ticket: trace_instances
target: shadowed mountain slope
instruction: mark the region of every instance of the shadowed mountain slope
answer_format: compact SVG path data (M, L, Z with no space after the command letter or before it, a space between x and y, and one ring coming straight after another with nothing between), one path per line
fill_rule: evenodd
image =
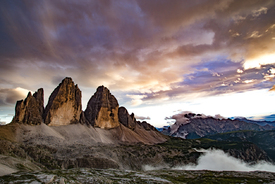
M183 114L183 117L179 120L181 121L176 121L174 124L167 128L162 130L163 134L172 136L176 137L180 137L186 139L193 139L203 137L207 135L211 135L215 134L241 130L253 130L257 131L270 130L274 129L274 127L270 125L261 126L257 124L245 122L245 121L226 119L222 119L206 116L200 114L186 113L188 114Z

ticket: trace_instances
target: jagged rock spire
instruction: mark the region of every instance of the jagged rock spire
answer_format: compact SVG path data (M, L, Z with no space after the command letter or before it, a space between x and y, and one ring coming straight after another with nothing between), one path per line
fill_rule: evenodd
M44 93L42 88L40 89L32 95L30 91L25 100L18 101L16 105L16 112L12 122L34 125L40 124L43 122L50 126L58 126L78 123L90 125L101 128L108 129L119 127L120 123L130 129L134 130L137 126L146 130L155 130L154 127L146 122L142 122L136 121L133 113L130 115L125 107L119 107L117 100L110 92L109 89L103 86L99 86L94 94L90 99L87 105L85 112L82 111L81 98L81 92L77 85L75 85L72 79L67 76L55 89L50 96L47 106L44 111Z
M35 125L41 124L43 122L43 118L42 118L44 110L44 93L42 88L40 88L39 90L32 95L30 91L24 101L23 100L17 101L15 109L15 115L12 121L13 122L26 124Z
M68 77L65 77L59 85L52 93L49 98L49 101L45 109L44 116L45 125L46 124L53 126L66 125L79 122L81 113L82 112L81 97L81 92L77 85L75 85L72 79Z
M118 115L118 107L119 107L118 103L116 99L110 92L107 88L103 86L99 86L97 89L96 93L91 97L87 105L87 107L84 113L87 120L92 126L97 127L108 129L117 127L121 124L119 124Z
M134 116L133 112L130 116L126 108L124 107L119 107L118 112L119 119L120 123L129 128L133 130L134 130L136 125L136 121L134 117Z

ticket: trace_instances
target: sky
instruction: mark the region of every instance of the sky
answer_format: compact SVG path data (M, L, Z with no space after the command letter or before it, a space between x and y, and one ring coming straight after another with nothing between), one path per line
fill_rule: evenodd
M274 82L275 72L275 1L271 0L195 0L191 1L173 0L99 0L41 0L37 1L19 0L0 1L0 123L10 122L13 116L16 101L24 99L29 91L34 92L39 88L44 88L46 106L50 94L59 83L66 77L71 77L82 91L82 106L84 111L89 99L100 85L106 86L117 99L120 106L124 106L128 109L129 113L134 112L136 116L158 127L172 123L167 121L171 116L181 111L189 111L213 116L219 114L224 117L234 117L238 116L262 119L273 117L275 110L272 104L275 100Z

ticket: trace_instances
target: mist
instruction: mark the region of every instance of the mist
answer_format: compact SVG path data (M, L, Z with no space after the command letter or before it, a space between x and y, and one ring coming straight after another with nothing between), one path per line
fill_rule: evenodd
M275 165L264 161L251 165L241 160L231 156L228 154L221 150L211 149L207 150L201 149L195 151L202 152L204 153L199 157L197 165L193 164L185 165L172 168L174 170L203 170L222 171L260 171L275 172ZM166 167L158 167L146 166L145 165L144 170L150 170L164 168Z

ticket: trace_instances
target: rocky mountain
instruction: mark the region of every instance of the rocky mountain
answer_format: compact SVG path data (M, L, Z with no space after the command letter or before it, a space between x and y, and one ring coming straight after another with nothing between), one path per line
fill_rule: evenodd
M97 127L110 129L111 128L115 128L119 126L120 125L118 115L118 110L119 106L117 101L116 99L105 86L101 86L99 87L98 87L96 92L90 99L87 105L87 107L84 113L87 120L92 126Z
M172 136L176 137L180 137L186 139L191 139L203 137L207 135L211 135L215 134L241 130L255 130L257 131L270 130L274 129L274 127L269 125L261 126L257 124L249 123L244 121L227 119L216 118L202 115L200 114L188 113L183 115L184 117L180 119L181 121L177 121L172 125L166 129L164 129L161 131L163 134Z
M118 111L119 121L125 126L133 130L135 129L136 125L136 118L135 120L133 112L130 116L126 108L124 107L119 107Z
M49 100L44 113L44 123L50 126L55 126L66 125L79 122L81 113L82 112L81 97L81 92L77 85L75 85L72 79L67 77L68 78L63 79L61 83L59 85L52 93L49 98Z
M133 130L134 130L136 126L142 127L146 130L148 131L152 130L155 131L159 131L156 128L145 121L140 122L139 120L138 122L134 116L134 114L133 112L130 116L126 108L124 107L119 107L118 116L119 114L119 121L125 126Z
M42 118L44 111L44 95L43 90L41 87L40 89L32 95L30 91L28 94L28 95L25 100L23 100L17 101L15 109L15 115L12 121L14 123L18 123L34 125L38 125L42 123L43 122L43 118Z
M12 122L28 125L41 125L34 127L27 127L29 133L18 134L19 140L30 141L27 139L36 137L37 144L40 144L39 140L42 136L43 141L49 137L55 141L64 143L64 140L71 140L72 136L74 141L78 141L85 145L88 141L93 144L100 143L109 143L113 144L125 142L128 143L135 143L139 142L147 144L153 144L165 141L167 139L153 127L146 122L141 123L135 119L134 114L129 115L127 109L124 107L120 107L120 112L118 101L105 86L99 86L94 94L88 102L86 110L83 113L81 102L81 91L71 78L66 77L54 90L50 96L46 107L44 111L43 88L39 89L33 96L29 93L26 99L17 102L15 116ZM80 124L85 126L76 125L74 130L69 127L62 127L65 125L72 125L75 124ZM26 129L26 127L21 126L20 130ZM51 128L47 126L56 126L57 128ZM52 141L48 141L49 145Z

